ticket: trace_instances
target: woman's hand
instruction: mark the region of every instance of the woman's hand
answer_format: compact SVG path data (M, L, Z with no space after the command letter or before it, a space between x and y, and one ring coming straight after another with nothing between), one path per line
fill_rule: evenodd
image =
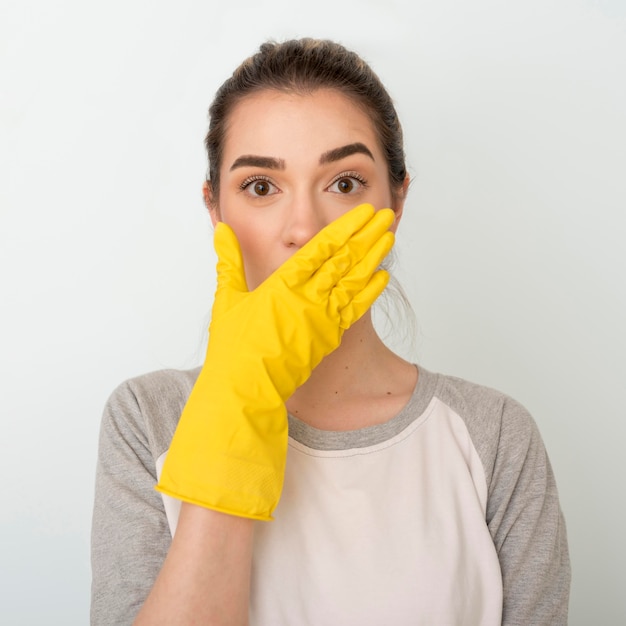
M287 446L287 424L285 402L308 377L323 358L339 346L343 332L365 313L387 285L388 275L378 267L393 245L394 235L388 230L395 218L390 208L376 212L371 205L360 205L323 229L252 292L247 290L240 248L233 232L225 223L218 223L215 232L215 248L218 256L216 292L205 363L186 405L168 453L157 490L185 501L226 513L257 519L268 520L279 499L282 488Z

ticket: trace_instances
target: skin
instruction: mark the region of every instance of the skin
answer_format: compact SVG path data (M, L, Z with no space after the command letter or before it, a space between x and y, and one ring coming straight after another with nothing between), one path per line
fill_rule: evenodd
M229 515L183 502L181 507L177 530L162 568L149 595L134 622L134 626L189 626L194 625L227 626L245 626L248 622L248 604L254 531L254 520Z
M232 110L225 142L219 197L214 197L208 183L202 190L214 224L221 219L232 227L240 242L249 290L255 288L320 229L356 205L367 201L377 208L390 207L396 212L395 231L401 215L408 182L393 194L389 184L387 166L370 119L344 95L329 89L304 95L265 91L247 97ZM251 567L255 522L183 502L176 533L159 576L134 624L186 624L234 625L247 624ZM376 333L368 313L345 332L340 347L324 359L309 378L287 402L288 411L317 428L337 430L360 428L389 420L407 403L417 381L417 369L387 349Z

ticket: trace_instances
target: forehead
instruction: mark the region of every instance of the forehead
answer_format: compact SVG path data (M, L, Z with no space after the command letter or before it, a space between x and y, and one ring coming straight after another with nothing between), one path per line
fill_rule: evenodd
M376 130L369 114L346 95L334 89L321 89L310 93L297 93L272 90L264 90L245 96L234 107L229 116L225 138L224 151L225 157L242 151L258 154L268 154L268 149L275 156L284 156L274 152L278 150L292 152L297 149L301 150L320 151L315 155L338 146L358 142L364 143L373 151L380 152Z

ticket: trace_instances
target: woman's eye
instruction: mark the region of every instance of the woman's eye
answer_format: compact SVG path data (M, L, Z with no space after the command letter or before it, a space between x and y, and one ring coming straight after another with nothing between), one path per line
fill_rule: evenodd
M275 193L278 191L276 187L266 179L254 179L246 181L241 185L241 189L253 197L264 197Z
M365 183L353 176L342 176L334 181L328 188L329 191L342 194L349 194L358 191L365 186Z

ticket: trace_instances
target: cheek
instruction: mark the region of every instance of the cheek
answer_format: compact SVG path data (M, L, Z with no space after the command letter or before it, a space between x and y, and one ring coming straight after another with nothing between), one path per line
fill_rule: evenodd
M261 253L265 241L267 241L272 238L271 224L267 221L254 216L252 217L248 215L236 216L226 214L222 220L229 225L236 234L244 256L249 255L257 255Z
M223 221L231 226L237 237L242 253L248 289L253 289L270 274L275 262L274 256L277 247L276 242L276 236L271 221L255 216L251 219L249 215L244 218L237 219L232 216L224 215Z

